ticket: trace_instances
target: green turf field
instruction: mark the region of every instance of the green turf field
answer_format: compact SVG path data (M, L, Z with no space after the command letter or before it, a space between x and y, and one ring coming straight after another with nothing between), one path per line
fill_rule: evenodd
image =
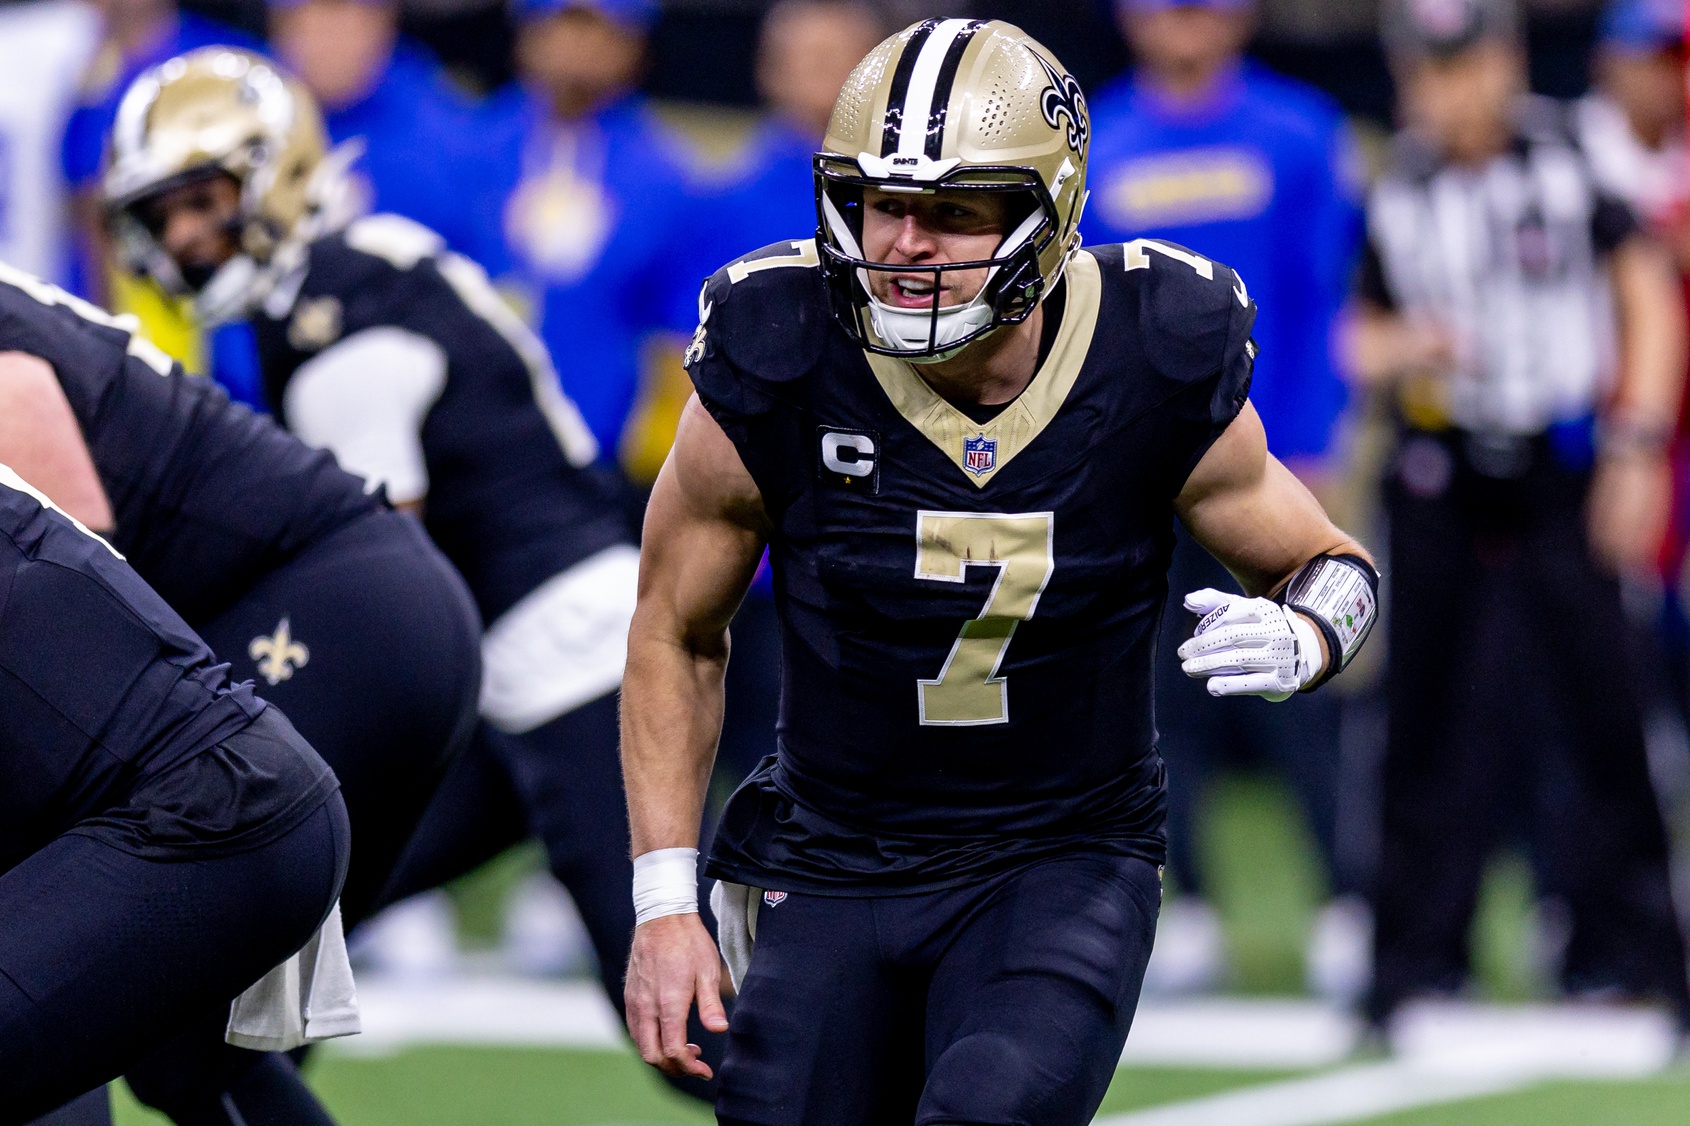
M312 1083L344 1126L685 1126L712 1121L709 1116L668 1094L632 1056L606 1051L426 1048L373 1059L333 1053L313 1066ZM1475 1100L1365 1120L1383 1126L1681 1126L1690 1121L1690 1071L1637 1082L1549 1083L1506 1096ZM1105 1113L1119 1113L1267 1083L1282 1077L1281 1073L1122 1068L1103 1108ZM116 1126L164 1126L165 1120L140 1110L123 1090L118 1091Z
M377 1056L330 1050L316 1058L309 1078L343 1126L679 1126L712 1121L705 1113L671 1095L629 1051L423 1047ZM1307 927L1324 894L1321 873L1284 787L1257 778L1229 776L1216 785L1206 819L1205 846L1215 899L1227 929L1232 961L1230 988L1247 995L1295 995L1302 991L1302 946ZM1633 1082L1544 1082L1503 1094L1359 1120L1381 1126L1690 1126L1690 1067ZM1518 1001L1540 996L1544 987L1526 954L1531 892L1523 863L1505 859L1493 867L1474 934L1478 995L1491 1000ZM1121 1069L1102 1111L1106 1116L1171 1105L1226 1091L1242 1094L1286 1078L1288 1073L1132 1067ZM452 890L466 944L487 946L496 937L502 896L516 879L539 863L536 851L515 852ZM142 1111L119 1089L116 1126L161 1126L163 1120ZM1178 1119L1195 1125L1206 1120L1201 1113Z

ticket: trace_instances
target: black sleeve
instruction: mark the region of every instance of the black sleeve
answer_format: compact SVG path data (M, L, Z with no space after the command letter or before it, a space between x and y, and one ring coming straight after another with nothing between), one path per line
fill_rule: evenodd
M1591 240L1598 256L1608 256L1628 239L1641 230L1641 224L1635 213L1628 204L1613 196L1599 194L1591 218Z
M736 282L726 267L706 282L700 301L701 320L683 360L699 400L730 438L759 487L770 512L778 510L798 485L789 468L795 463L790 449L794 420L803 412L804 378L820 364L831 324L824 295L814 268L770 268L742 275ZM744 262L783 250L790 257L790 242L747 257Z
M1142 352L1164 382L1166 395L1162 409L1174 436L1175 492L1210 447L1238 416L1248 399L1257 349L1251 334L1258 310L1237 273L1220 263L1211 263L1208 277L1190 262L1202 258L1168 243L1173 254L1146 251L1148 266L1134 269L1128 275L1139 279L1138 318Z
M1387 312L1396 312L1397 304L1386 279L1383 260L1373 239L1369 237L1364 242L1363 252L1357 270L1354 287L1354 291L1359 298Z

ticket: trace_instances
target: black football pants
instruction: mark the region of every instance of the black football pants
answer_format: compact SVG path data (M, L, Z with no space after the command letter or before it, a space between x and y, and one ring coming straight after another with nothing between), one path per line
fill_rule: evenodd
M849 897L794 893L761 901L753 956L732 1017L716 1112L721 1126L1087 1126L1113 1078L1136 1008L1161 900L1158 870L1146 860L1096 852L1078 852L957 888L914 894Z
M1670 894L1667 838L1648 770L1640 708L1626 652L1626 629L1617 581L1594 564L1584 528L1588 474L1562 467L1540 442L1518 477L1500 479L1477 472L1461 436L1410 435L1385 493L1391 522L1388 738L1382 778L1382 854L1376 894L1376 974L1368 1015L1381 1021L1410 996L1458 989L1469 972L1468 936L1481 877L1504 832L1534 807L1548 829L1535 834L1575 919L1566 974L1572 981L1597 975L1631 994L1658 996L1689 1017L1684 948Z
M226 1023L230 999L300 948L323 922L340 889L349 854L348 824L341 798L331 793L318 808L281 835L241 851L206 849L204 858L142 856L124 846L134 838L127 825L92 823L59 837L0 876L0 1078L0 1124L23 1123L120 1074L155 1044L215 1008ZM81 1107L96 1122L106 1117L103 1087Z
M383 509L350 523L258 581L237 604L208 622L192 623L219 657L233 664L233 677L254 679L261 696L277 704L335 772L341 784L355 849L340 901L348 930L373 912L406 844L449 764L474 731L480 674L480 624L467 588L413 518ZM221 1041L232 993L204 1013L195 1029L180 1036L125 1073L137 1097L183 1126L239 1126L224 1108L224 1095L247 1090L245 1125L316 1126L331 1121L282 1057L231 1047ZM276 639L284 619L289 637L305 650L287 671L264 662L262 639ZM65 1113L55 1126L94 1126L109 1119L99 1099ZM251 1118L251 1103L270 1108L263 1119Z

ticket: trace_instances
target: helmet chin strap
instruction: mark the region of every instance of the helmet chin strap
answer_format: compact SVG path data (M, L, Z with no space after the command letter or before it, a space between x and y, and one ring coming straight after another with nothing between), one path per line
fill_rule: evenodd
M997 312L985 298L1001 266L993 266L976 296L964 304L938 309L917 310L897 308L878 299L869 283L869 270L859 269L857 274L868 299L868 313L874 333L891 348L916 354L904 357L913 364L929 364L948 360L986 334L978 335L991 324ZM866 262L865 255L830 197L823 194L823 205L830 229L846 254ZM991 257L1001 260L1016 252L1034 235L1044 215L1035 209L999 246Z

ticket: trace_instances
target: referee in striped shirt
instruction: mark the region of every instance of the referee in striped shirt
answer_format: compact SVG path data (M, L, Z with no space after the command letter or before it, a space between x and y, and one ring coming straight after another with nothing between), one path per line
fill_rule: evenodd
M1383 778L1383 844L1377 894L1375 982L1368 1013L1381 1026L1406 999L1460 990L1469 972L1467 938L1485 861L1555 770L1567 778L1552 805L1544 864L1566 896L1575 922L1562 980L1579 991L1667 1001L1690 1028L1684 947L1670 896L1667 837L1647 769L1640 704L1628 668L1618 574L1648 567L1666 522L1670 479L1665 454L1683 388L1684 322L1666 255L1642 235L1629 208L1600 192L1557 104L1527 97L1524 59L1511 0L1398 0L1386 13L1386 37L1402 96L1403 130L1368 205L1368 241L1351 359L1362 381L1395 391L1402 442L1385 491L1391 526L1390 722Z

